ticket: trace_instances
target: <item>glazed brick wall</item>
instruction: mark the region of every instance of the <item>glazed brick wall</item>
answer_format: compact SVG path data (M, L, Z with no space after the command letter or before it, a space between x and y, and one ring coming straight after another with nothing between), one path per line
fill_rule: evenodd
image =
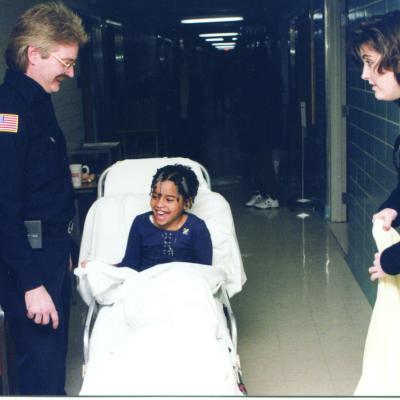
M385 102L376 100L369 84L360 78L361 70L352 63L349 58L347 72L347 103L349 107L349 112L347 133L348 137L348 187L349 201L348 210L349 232L349 251L347 260L356 278L370 302L374 302L376 294L376 284L371 284L367 270L372 263L373 258L376 248L371 232L371 218L379 206L387 197L397 184L397 175L392 163L392 151L395 140L400 133L399 127L400 119L399 107L394 102ZM400 8L400 0L348 0L348 15L349 27L369 17L386 13Z

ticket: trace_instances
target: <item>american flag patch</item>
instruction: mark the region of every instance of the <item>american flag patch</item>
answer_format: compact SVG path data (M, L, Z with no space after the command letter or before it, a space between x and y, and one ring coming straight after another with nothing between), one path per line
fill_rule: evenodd
M6 132L17 133L18 131L18 123L19 119L18 115L14 114L0 114L0 132Z

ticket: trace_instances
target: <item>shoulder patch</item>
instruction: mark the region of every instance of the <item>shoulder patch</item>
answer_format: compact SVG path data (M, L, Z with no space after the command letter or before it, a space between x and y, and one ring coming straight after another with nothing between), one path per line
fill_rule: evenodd
M0 112L0 132L17 133L18 131L19 116L16 114L1 114Z

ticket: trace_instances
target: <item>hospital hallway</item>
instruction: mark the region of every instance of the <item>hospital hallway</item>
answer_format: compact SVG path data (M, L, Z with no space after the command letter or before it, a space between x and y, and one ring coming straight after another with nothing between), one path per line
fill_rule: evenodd
M277 209L260 210L243 206L248 197L241 184L236 179L215 177L213 190L222 193L231 206L248 281L241 292L233 297L232 306L237 319L239 351L244 379L249 395L273 396L278 395L316 395L345 396L352 395L361 373L362 355L371 312L371 308L345 261L342 249L332 234L328 225L318 214L309 209L310 217L305 219L297 217L299 210L291 211L284 206ZM67 394L78 395L81 383L82 347L82 334L86 309L76 294L72 314L67 383Z
M361 77L362 71L347 50L353 29L367 20L400 9L399 0L61 0L81 17L90 39L80 50L78 60L60 60L64 67L73 69L76 79L65 79L60 92L52 95L57 121L65 137L70 167L88 171L74 185L73 260L77 266L85 218L103 184L102 173L122 160L183 157L197 162L206 168L211 178L212 190L222 194L230 204L247 280L242 290L230 299L238 326L238 346L244 383L250 396L352 396L361 376L364 347L378 285L370 280L368 269L373 262L376 245L371 233L372 217L400 182L400 111L397 102L379 101L372 86ZM73 289L67 361L66 391L69 396L78 396L82 385L83 339L87 308L77 291ZM19 14L37 0L0 0L2 40L0 46L5 54L7 39ZM265 209L245 206L255 189L268 201L279 202L279 208ZM16 386L11 337L10 372L11 390ZM4 362L0 364L0 395L5 375ZM140 166L132 169L142 178L147 171ZM220 227L219 220L213 215L208 226ZM7 72L6 62L0 62L1 76ZM55 57L48 57L51 63L60 64ZM295 203L299 199L309 199L310 203ZM113 237L110 243L124 243ZM138 181L127 179L133 187ZM101 231L114 232L108 226ZM112 226L121 227L113 219Z

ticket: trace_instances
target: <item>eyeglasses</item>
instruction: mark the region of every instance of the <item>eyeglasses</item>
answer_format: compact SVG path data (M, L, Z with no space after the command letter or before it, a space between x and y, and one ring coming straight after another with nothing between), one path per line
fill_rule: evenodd
M48 53L52 56L64 66L64 71L66 71L71 68L75 67L76 63L76 61L75 60L68 63L67 63L64 61L62 59L52 52L50 52Z

